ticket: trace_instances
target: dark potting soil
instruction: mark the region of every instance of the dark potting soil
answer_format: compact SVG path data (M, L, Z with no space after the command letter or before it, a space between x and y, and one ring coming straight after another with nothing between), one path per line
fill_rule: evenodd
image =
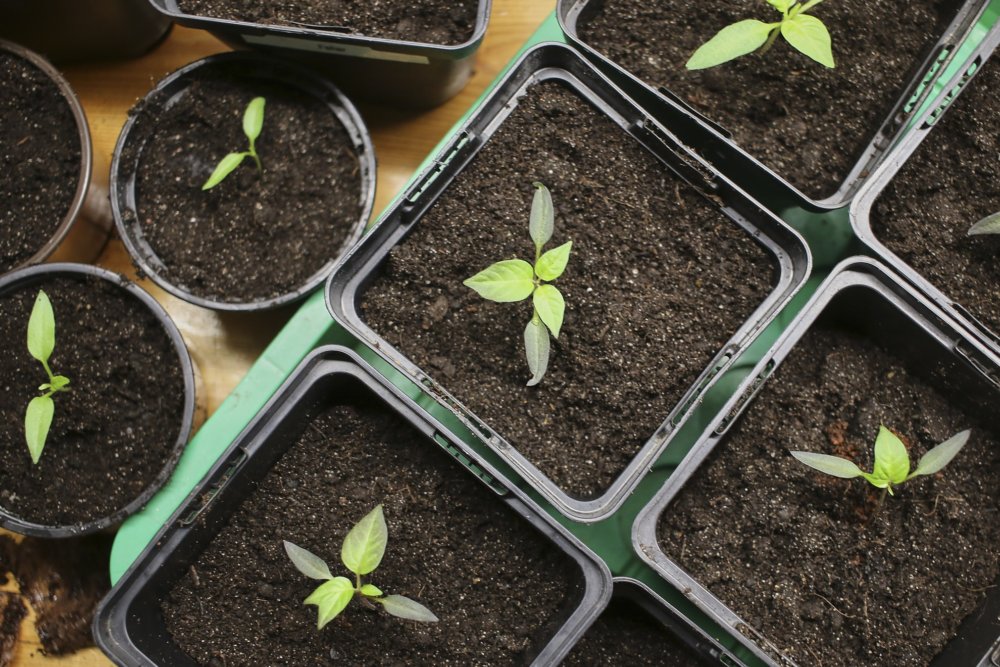
M0 339L10 342L0 359L0 507L25 520L48 525L70 525L87 522L113 514L139 496L159 476L173 455L183 415L184 383L174 347L159 321L140 301L105 280L63 276L0 296ZM32 463L24 438L24 415L27 404L47 377L40 363L30 356L24 343L28 321L39 287L50 297L56 318L56 344L49 364L54 373L69 377L70 387L54 396L55 414L39 464Z
M872 212L872 228L877 238L952 299L963 306L993 331L1000 332L1000 239L999 235L967 236L968 229L978 220L1000 210L1000 134L997 129L1000 122L1000 105L996 93L1000 88L1000 68L992 61L988 61L875 202Z
M739 227L679 179L612 122L559 83L536 84L473 161L425 215L406 242L393 249L381 273L361 299L365 322L430 374L568 493L589 498L605 490L658 428L717 352L767 295L776 278L776 263ZM555 208L555 232L549 247L573 240L567 271L554 283L565 296L566 314L559 340L553 342L549 370L540 385L529 389L522 335L533 308L528 303L504 304L485 301L461 282L499 259L534 256L527 226L535 180L550 188Z
M334 406L312 421L168 594L162 606L168 630L181 648L202 665L480 665L525 664L533 646L550 638L565 609L577 599L578 567L420 433L379 407ZM402 621L353 601L340 616L318 632L316 608L301 603L319 583L303 576L292 566L281 545L287 539L325 558L335 575L347 572L338 558L348 529L378 504L383 503L389 534L386 556L369 581L388 593L404 594L423 603L441 619L433 625Z
M21 623L27 615L27 610L20 596L13 593L0 591L0 667L7 667L12 664L14 656L14 650L20 634Z
M607 667L613 665L624 667L664 667L698 667L704 664L686 647L649 614L632 602L615 600L586 632L582 638L562 662L562 667Z
M27 261L51 238L68 212L76 191L81 170L81 151L78 128L71 109L56 84L41 70L27 60L5 51L0 51L0 148L0 169L4 175L0 182L0 272L5 272Z
M346 29L338 31L371 37L447 45L459 44L471 38L474 31L479 0L313 0L294 2L279 2L275 0L180 0L178 6L186 14L266 24L293 26L331 26Z
M798 664L830 666L926 666L994 587L1000 567L1000 526L996 514L1000 496L1000 429L955 406L955 390L925 382L911 365L857 334L825 326L811 330L768 382L757 399L661 516L657 535L664 552ZM845 456L866 470L872 470L872 445L881 422L895 431L907 442L913 462L931 447L963 429L973 429L969 443L941 473L904 483L876 509L880 492L862 480L840 480L805 468L787 453L793 448Z
M281 296L300 287L338 255L361 214L361 178L358 159L347 131L326 104L295 89L265 81L229 81L217 70L195 76L189 89L164 112L155 101L140 104L133 112L139 114L128 149L121 159L130 170L139 156L136 178L136 204L144 239L163 265L160 276L199 297L222 302L260 301ZM255 145L264 168L261 174L250 157L220 184L205 192L201 187L225 154L248 149L241 122L247 104L256 96L266 97L263 130Z
M682 0L595 0L596 12L585 12L578 28L580 39L656 88L663 85L730 131L738 144L809 196L817 199L833 195L903 90L924 52L937 41L961 4L956 0L893 1L872 3L861 0L840 0L819 4L810 13L825 23L831 35L836 68L829 69L802 55L780 37L767 55L753 54L705 71L687 71L684 65L695 50L725 26L743 19L777 20L781 15L761 0L710 0L695 3Z

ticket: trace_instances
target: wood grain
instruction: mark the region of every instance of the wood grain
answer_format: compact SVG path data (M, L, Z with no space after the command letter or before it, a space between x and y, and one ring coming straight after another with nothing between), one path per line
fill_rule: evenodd
M361 104L360 110L371 131L378 161L376 213L392 200L428 153L485 89L553 8L556 0L494 0L491 19L473 76L467 88L452 100L433 110L413 112ZM74 66L63 70L85 107L92 134L97 180L106 183L112 151L128 111L162 76L200 57L226 50L226 46L205 32L175 27L165 41L144 57L127 62ZM237 384L260 353L295 310L291 308L263 314L221 314L193 306L164 293L147 280L140 283L160 301L180 328L202 377L201 408L204 415L210 415ZM23 626L12 665L19 667L58 665L65 667L101 667L112 664L95 648L60 658L44 657L30 617ZM111 239L97 263L134 277L135 273L119 240ZM16 590L14 583L9 583L0 590ZM105 563L95 563L94 567L106 567Z

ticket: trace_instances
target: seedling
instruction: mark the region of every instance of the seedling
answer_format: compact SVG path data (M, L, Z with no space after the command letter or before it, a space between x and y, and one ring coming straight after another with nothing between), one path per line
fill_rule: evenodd
M372 602L380 604L389 614L405 619L423 622L435 622L439 620L431 611L417 602L400 595L384 595L380 589L369 583L363 583L363 577L372 573L380 564L385 552L388 533L381 503L356 524L348 533L342 546L341 557L344 564L356 577L353 583L346 577L332 575L326 562L314 554L288 541L283 542L286 553L298 570L307 577L326 581L304 600L304 604L318 606L317 629L321 629L340 614L354 597L358 597L361 602L370 606Z
M968 235L977 235L1000 234L1000 211L987 216L980 220L969 229Z
M841 478L849 478L862 477L876 487L886 490L889 494L893 495L892 485L899 485L918 476L934 474L944 468L955 457L968 441L970 434L969 430L961 431L928 451L922 456L915 469L911 473L909 455L902 441L891 431L881 425L874 446L875 459L872 473L866 473L851 461L835 456L803 451L791 451L792 456L804 464L829 475Z
M256 163L258 171L262 173L262 164L256 151L255 142L261 133L264 117L265 97L256 97L250 101L245 110L242 123L244 133L249 141L249 151L230 153L223 157L211 175L202 187L203 191L213 188L221 182L241 164L246 157L252 157Z
M763 54L767 52L780 34L794 48L810 58L829 68L835 67L829 32L821 20L805 13L823 0L766 0L769 4L783 15L780 21L768 23L754 19L747 19L728 25L695 51L686 64L687 69L696 70L712 67L758 50Z
M58 392L67 390L70 380L66 376L53 374L48 363L54 349L55 341L55 323L53 309L49 299L44 291L39 290L29 320L27 332L27 348L32 357L41 363L48 377L48 381L37 388L45 394L31 399L25 413L25 432L27 444L33 463L37 465L40 459L54 415L54 402L51 396Z
M534 265L520 259L505 260L495 263L463 282L484 298L500 303L517 302L533 297L533 313L523 333L528 366L532 376L526 385L533 386L539 384L547 369L550 351L549 331L557 339L563 322L565 307L564 297L556 287L548 283L561 276L567 265L572 245L571 241L543 253L542 249L551 238L555 226L551 194L543 184L536 182L529 222L529 234L535 246L535 258Z

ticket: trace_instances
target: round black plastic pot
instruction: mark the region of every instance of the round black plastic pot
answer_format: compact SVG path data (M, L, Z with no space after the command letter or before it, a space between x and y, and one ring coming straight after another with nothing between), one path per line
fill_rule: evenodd
M304 433L314 432L316 419L329 409L363 410L384 429L397 418L416 438L393 437L391 447L405 453L398 459L383 464L386 476L394 470L409 481L410 470L426 470L416 462L432 459L478 488L481 483L488 489L483 502L505 504L546 543L545 548L562 553L576 583L566 605L551 621L560 621L553 630L549 623L524 618L524 622L545 627L545 635L525 657L536 666L557 664L576 637L611 596L611 578L606 566L515 486L463 444L446 439L443 427L348 349L332 346L318 349L306 359L234 441L171 517L102 603L93 620L96 644L118 665L186 666L195 664L168 632L162 604L180 580L188 578L201 554L216 540L232 536L233 517L258 489L266 486L268 473L295 450ZM342 434L324 442L334 460L338 457L339 438L350 437ZM300 621L288 619L295 626L314 633L314 617ZM375 480L348 477L347 481L375 490ZM436 611L445 622L462 608L458 603L453 609ZM297 493L310 484L290 479L287 488ZM393 551L392 522L386 559L404 558ZM344 482L339 473L326 471L331 484ZM392 508L394 494L379 498ZM456 587L465 574L454 571ZM387 445L374 441L369 446L379 450ZM300 598L287 603L300 609ZM328 647L315 660L327 659ZM381 659L392 660L391 648ZM401 499L404 507L417 501ZM335 618L333 625L349 621ZM442 487L441 494L455 493ZM271 547L258 545L264 552Z
M120 275L96 266L66 263L51 263L27 268L0 277L0 293L8 294L23 290L44 288L46 281L63 276L81 276L105 282L124 292L149 312L162 328L173 349L171 357L154 360L160 364L173 364L179 369L184 391L180 421L176 426L176 436L169 454L154 480L138 495L109 515L70 525L46 525L23 519L0 506L0 527L19 533L36 537L55 538L73 537L114 528L130 515L136 513L168 480L188 440L193 424L195 404L195 377L192 363L180 332L164 310L147 292ZM11 421L23 421L23 414L7 416ZM99 449L102 443L94 442L95 456L101 456ZM57 338L60 325L57 321ZM148 410L155 410L155 406L150 406Z
M172 24L169 19L158 12L145 0L99 0L92 2L79 2L75 0L3 0L0 4L0 37L22 44L43 54L52 61L60 64L136 57L148 51L167 34Z
M880 504L864 480L836 480L798 466L784 448L848 453L863 437L851 422L837 422L846 413L854 420L888 419L879 406L909 405L924 385L941 396L940 402L919 400L914 414L894 416L939 428L940 414L973 429L973 438L996 437L996 406L1000 396L1000 360L962 330L945 313L875 260L855 257L842 263L741 385L633 525L633 547L637 555L762 662L773 667L808 663L821 644L829 656L837 645L856 651L888 641L879 622L892 613L868 583L864 614L852 614L867 583L883 572L894 572L891 600L930 600L957 632L941 646L941 625L931 629L900 622L915 649L933 637L936 654L929 662L933 667L990 666L1000 640L995 620L1000 612L1000 589L992 582L957 601L951 574L934 586L918 583L902 573L915 567L904 560L922 551L912 532L897 536L906 555L889 558L864 547L858 563L849 551L796 539L801 533L822 531L831 541L877 540L878 520L890 521L920 511L915 523L947 510L934 504L934 512L906 509L934 503L935 491L926 485L959 474L958 485L991 493L976 464L957 458L933 480L922 477L901 486ZM824 366L812 379L823 391L794 384L777 396L757 395L783 379L774 376L789 366L793 354L797 364L811 355L815 358L797 370L797 383L819 362ZM995 560L995 543L982 544L968 524L963 525L968 551ZM794 404L815 399L821 405L841 404L830 415L815 407L815 419L803 424ZM776 500L745 534L734 522L747 523L745 508L758 509L762 494ZM758 575L735 572L731 562L756 563L771 548L776 558ZM720 477L746 480L740 452L755 457L752 474L757 483L719 481ZM749 598L773 611L767 616L741 614L733 608L746 605ZM857 395L854 378L888 387L878 395ZM688 517L703 509L726 519L693 525ZM810 551L842 559L837 567L820 566L805 552ZM800 506L790 507L770 489L779 484L787 487ZM981 524L990 504L951 498L969 506ZM709 480L716 503L695 507ZM780 423L772 432L747 431L747 423ZM874 344L895 371L869 375L887 362L875 360ZM957 457L989 456L971 442ZM820 329L818 349L804 346L804 337ZM829 664L861 664L859 656L853 653ZM774 433L794 430L799 442L786 442ZM857 348L825 347L829 340L846 341ZM935 519L941 531L948 531L956 519ZM865 635L865 627L880 631L852 643L849 637ZM909 430L906 435L926 441L929 434ZM706 554L715 550L715 562L706 569ZM772 637L754 623L770 625ZM877 664L897 664L897 655ZM926 622L937 621L939 615L930 613ZM838 508L834 521L827 506ZM742 588L737 596L727 582ZM697 575L680 563L690 562ZM845 524L860 532L844 532Z
M400 106L422 108L437 106L457 94L466 84L472 73L476 54L485 34L490 11L490 0L479 0L474 31L469 39L456 46L379 38L356 34L334 27L273 25L229 20L186 14L179 9L176 0L149 0L154 7L178 24L206 30L235 48L248 48L304 63L323 71L353 97Z
M261 55L244 52L215 55L190 64L165 77L140 103L123 128L114 152L111 168L111 207L119 233L135 265L161 287L179 298L199 306L224 311L255 311L271 309L299 300L324 281L343 253L361 238L373 206L375 189L375 158L369 132L352 103L330 82L301 66ZM345 130L357 167L360 189L354 196L359 214L349 225L338 251L330 255L322 266L301 283L282 294L256 298L228 298L198 294L196 288L176 283L168 277L165 261L150 244L144 235L137 182L137 174L143 158L150 153L145 148L157 134L160 112L184 100L195 76L205 79L213 77L236 81L252 90L255 82L265 85L275 85L315 99L328 109L333 121ZM293 263L298 260L293 250L278 261ZM265 110L264 132L268 131L267 114ZM214 165L206 165L205 179Z
M69 207L49 237L38 239L37 252L18 266L0 266L0 272L7 271L49 260L90 262L99 255L109 236L112 222L107 200L107 190L93 182L92 177L95 168L88 122L80 103L66 79L42 56L20 45L0 39L0 51L7 52L24 60L43 72L58 88L74 118L77 130L77 137L66 137L67 142L77 141L81 156L75 191Z

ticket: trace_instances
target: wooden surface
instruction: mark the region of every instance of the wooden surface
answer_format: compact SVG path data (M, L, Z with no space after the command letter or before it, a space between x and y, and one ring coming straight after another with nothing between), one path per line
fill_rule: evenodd
M494 0L491 19L471 83L457 97L438 108L422 112L400 111L382 107L360 105L361 113L372 134L378 163L375 215L399 192L425 156L470 106L554 7L556 0ZM103 166L95 178L105 182L113 148L129 108L165 74L200 57L226 50L224 45L204 32L175 27L165 41L141 59L118 63L66 67L64 72L83 103L91 129L96 164ZM290 309L264 314L220 314L187 304L164 293L148 281L140 283L160 301L178 325L201 372L204 385L199 400L205 413L210 415L237 384L260 353L295 310ZM24 624L13 664L19 667L59 664L65 667L94 667L112 664L95 648L57 659L43 656L31 622ZM119 240L112 238L97 263L134 277L130 261ZM12 583L0 590L15 590Z

